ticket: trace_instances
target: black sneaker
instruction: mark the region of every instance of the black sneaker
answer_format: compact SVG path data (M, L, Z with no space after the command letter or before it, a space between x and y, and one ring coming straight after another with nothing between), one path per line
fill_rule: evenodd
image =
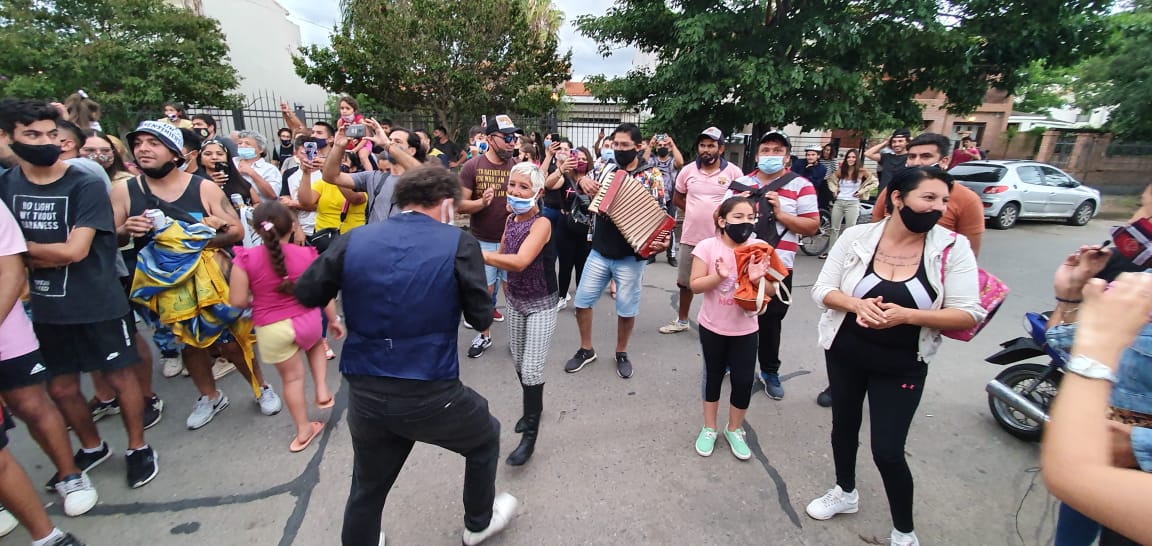
M81 471L86 473L111 457L111 451L106 441L102 441L99 452L91 453L87 453L82 449L77 450L74 456L74 462ZM55 487L59 480L57 475L54 475L45 485L45 490L52 492L56 491Z
M152 447L148 446L126 455L127 477L128 484L130 488L138 488L150 483L158 473L158 457Z
M626 352L616 352L616 365L618 374L621 378L626 379L630 378L633 374L633 367Z
M65 533L65 534L48 545L49 546L85 546L85 543L82 542L70 533Z
M830 386L824 389L818 396L816 401L819 406L824 407L832 407L832 397L830 393Z
M483 354L486 350L491 347L492 343L490 336L486 336L481 333L475 336L467 353L467 356L471 358L477 358Z
M650 255L647 261L648 264L654 264L656 261L656 255L654 254L652 255Z
M98 397L94 397L88 403L93 422L96 422L109 415L119 415L121 412L117 397L107 402L102 402Z
M568 360L564 368L567 373L575 373L580 371L583 367L597 358L597 356L594 349L587 349L580 348L571 359Z
M677 258L673 256L669 256L668 259L668 264L673 267L678 267L678 260Z
M146 430L151 428L161 421L164 403L157 395L153 395L146 400L146 404L143 411L143 416L142 420L144 429Z

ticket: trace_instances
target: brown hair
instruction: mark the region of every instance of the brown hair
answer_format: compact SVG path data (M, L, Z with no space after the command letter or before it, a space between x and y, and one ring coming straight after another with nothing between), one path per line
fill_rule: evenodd
M71 95L65 99L64 104L68 112L69 121L79 126L84 130L90 129L91 123L100 121L101 113L100 105L93 100L89 99L87 95L78 92Z
M292 294L295 286L295 281L290 278L286 267L280 239L283 235L292 232L294 225L294 216L288 208L276 201L266 201L254 208L252 220L253 228L263 241L274 270L281 279L280 283L277 287L277 291L284 294ZM272 229L265 229L265 223Z
M346 95L339 98L338 103L344 103L351 107L355 113L360 113L359 105L354 97Z
M866 177L866 172L862 167L862 163L860 159L860 155L858 151L854 149L850 149L845 153L845 157L841 162L838 176L841 180L846 179L856 181L861 180ZM855 155L857 160L855 165L851 167L851 172L849 172L849 167L847 160L849 154Z

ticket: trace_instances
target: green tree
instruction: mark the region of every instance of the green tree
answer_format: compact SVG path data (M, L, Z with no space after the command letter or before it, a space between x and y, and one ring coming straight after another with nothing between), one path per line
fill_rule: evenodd
M795 123L807 128L848 128L869 131L902 125L916 127L921 119L921 107L913 98L929 88L946 93L951 113L969 113L980 105L990 84L1010 92L1022 83L1020 68L1041 57L1060 67L1093 52L1098 44L1099 15L1110 7L1110 0L718 0L620 0L602 16L582 16L576 20L581 33L599 42L601 54L625 44L656 57L655 69L639 68L620 78L591 77L591 90L598 97L650 108L658 124L678 134L688 134L712 123L730 131L749 122L779 126Z
M5 0L0 3L0 78L0 95L60 100L82 88L113 117L113 124L130 122L125 113L146 109L157 111L165 101L176 100L192 106L234 107L239 98L229 93L238 85L236 72L228 61L228 48L218 22L170 5L161 0Z
M1107 46L1103 53L1086 61L1079 72L1077 104L1082 108L1112 107L1109 118L1109 126L1120 137L1135 140L1152 140L1152 0L1136 0L1129 5L1130 9L1110 16L1108 20L1109 29Z
M1052 67L1042 60L1031 62L1023 71L1022 77L1024 81L1017 89L1015 95L1015 109L1023 112L1045 114L1049 109L1070 106L1075 100L1074 92L1078 79L1079 67Z
M317 84L334 93L365 95L393 111L431 111L439 123L454 131L464 125L476 125L480 119L465 119L466 115L504 112L539 116L556 105L556 90L570 75L570 53L559 55L557 32L562 17L549 0L475 0L462 4L455 0L342 0L343 21L333 35L331 47L303 47L294 59L297 73L309 83Z

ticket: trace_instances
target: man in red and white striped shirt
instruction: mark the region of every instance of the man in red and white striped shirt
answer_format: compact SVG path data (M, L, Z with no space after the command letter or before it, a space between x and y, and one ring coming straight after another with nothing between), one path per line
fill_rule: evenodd
M790 272L783 282L790 292L792 284L792 270L800 237L814 234L819 229L819 213L816 189L810 181L789 171L786 159L790 157L791 145L786 136L778 132L769 132L760 139L757 150L757 169L732 183L729 195L742 193L764 187L772 187L757 203L758 220L756 224L756 236L774 246L777 254ZM773 399L782 399L784 394L779 378L780 361L779 354L782 321L790 306L773 297L766 312L759 317L759 361L766 394Z

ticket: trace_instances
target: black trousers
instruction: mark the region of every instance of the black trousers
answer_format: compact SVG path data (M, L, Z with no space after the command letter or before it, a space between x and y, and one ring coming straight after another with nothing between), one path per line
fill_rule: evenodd
M757 332L739 336L727 336L716 333L701 325L698 330L704 361L704 401L709 402L719 402L726 370L731 370L729 375L731 385L730 405L738 409L748 409L754 383L756 360Z
M346 376L350 387L348 421L354 452L352 483L345 511L342 534L342 546L378 546L382 513L387 496L415 443L420 442L436 445L463 455L466 460L463 497L466 529L479 532L489 525L492 515L499 450L500 423L489 411L487 399L458 382L438 391L410 396L390 394L386 379L361 376Z
M760 368L761 372L771 374L779 373L781 362L779 357L781 338L782 322L791 306L781 302L778 297L773 297L768 306L766 312L758 317L759 325L759 338L758 351ZM791 292L793 275L791 271L782 282Z
M581 274L591 250L591 244L587 238L587 226L571 226L566 217L561 217L558 222L553 224L552 238L559 264L558 275L558 288L562 298L567 294L572 280L574 271L576 284L578 286Z

